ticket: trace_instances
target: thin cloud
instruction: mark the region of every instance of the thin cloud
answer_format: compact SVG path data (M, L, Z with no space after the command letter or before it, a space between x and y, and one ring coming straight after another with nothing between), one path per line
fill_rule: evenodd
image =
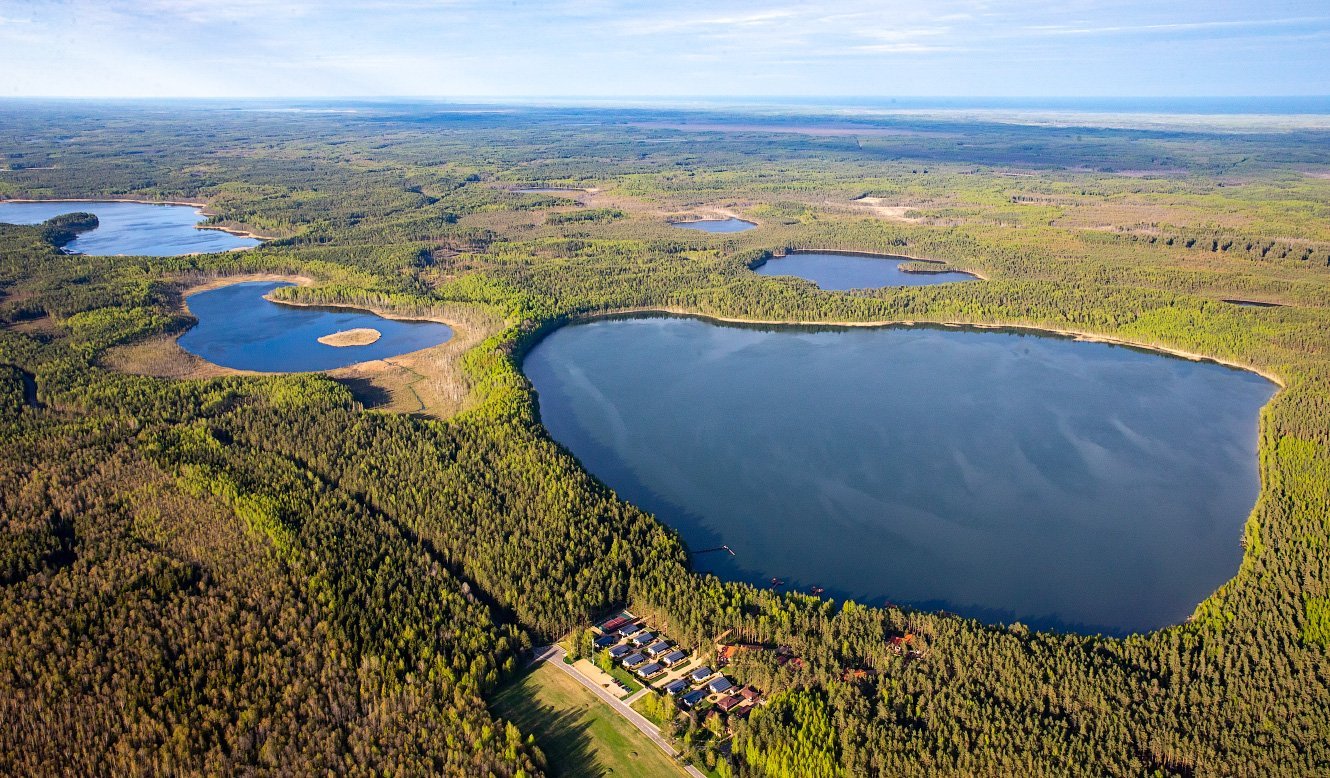
M930 44L902 41L903 42L856 45L848 47L849 51L860 53L898 54L905 53L928 53L951 52L957 51L960 47L954 46Z
M1330 22L1330 17L1297 17L1277 19L1215 20L1211 21L1164 23L1136 25L1090 26L1055 25L1035 25L1024 28L1029 32L1039 35L1100 35L1190 31L1197 30L1266 28L1313 24L1325 24Z
M284 0L0 0L0 68L10 94L59 94L86 87L111 96L129 88L143 96L227 94L300 95L373 94L776 94L975 94L1322 93L1330 66L1330 18L1322 0L1183 0L1165 4L1152 0L891 0L768 0L678 0L667 5L636 0Z

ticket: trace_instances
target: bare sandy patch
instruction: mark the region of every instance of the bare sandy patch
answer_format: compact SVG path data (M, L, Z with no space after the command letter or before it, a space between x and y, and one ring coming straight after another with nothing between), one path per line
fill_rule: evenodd
M915 206L894 204L885 198L864 196L851 201L852 205L859 209L866 210L880 217L891 220L906 222L916 222L920 219L907 216L908 211L915 210Z
M334 347L349 347L370 345L378 341L381 337L381 332L372 328L355 328L319 337L317 341L322 344Z

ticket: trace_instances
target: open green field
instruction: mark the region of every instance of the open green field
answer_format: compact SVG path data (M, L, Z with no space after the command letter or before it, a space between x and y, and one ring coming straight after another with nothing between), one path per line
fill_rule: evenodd
M514 723L524 732L533 733L547 758L551 774L561 776L680 776L684 774L660 748L576 681L556 668L542 665L504 688L494 699L493 708L499 716Z

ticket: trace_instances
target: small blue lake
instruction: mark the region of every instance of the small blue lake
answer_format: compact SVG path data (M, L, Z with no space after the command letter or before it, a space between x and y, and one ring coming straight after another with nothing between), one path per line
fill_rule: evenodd
M976 276L958 271L926 272L913 272L901 270L899 265L919 261L906 257L887 255L857 255L817 252L793 252L785 256L770 258L753 269L757 274L767 276L792 276L811 281L823 290L845 290L886 287L921 286L978 280Z
M672 222L675 227L712 233L732 233L745 231L756 227L756 223L734 218L719 219Z
M63 247L67 252L99 256L131 255L138 256L173 256L197 253L213 253L253 247L261 244L261 240L234 235L215 229L202 229L195 227L206 219L199 209L191 206L105 201L99 202L48 201L44 202L0 202L0 222L15 224L39 224L55 216L77 212L95 213L100 223L96 229L82 234Z
M189 295L185 301L198 323L178 339L184 350L224 367L263 372L301 372L330 370L372 360L394 357L449 341L453 331L446 325L434 322L386 319L370 312L346 308L290 306L270 301L263 297L274 289L292 284L276 282L239 283ZM320 337L356 328L372 328L382 333L378 341L369 345L338 347L317 342Z

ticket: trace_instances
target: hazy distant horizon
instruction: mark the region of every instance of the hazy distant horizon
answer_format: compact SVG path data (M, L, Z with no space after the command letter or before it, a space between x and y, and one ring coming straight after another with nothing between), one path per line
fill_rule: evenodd
M946 95L986 95L990 99L1070 95L1135 97L1321 95L1330 69L1330 11L1321 0L1152 3L1145 0L1075 1L959 0L858 2L854 0L687 0L671 3L630 0L551 0L533 6L471 0L0 0L0 96L101 98L420 97L546 99L579 94L579 99L759 95L895 95L912 98Z
M337 96L300 95L246 96L165 96L161 97L37 95L0 97L0 102L69 102L137 104L141 105L193 103L212 106L259 107L270 110L299 110L303 107L328 107L437 105L458 108L544 107L661 108L789 108L840 110L848 117L856 116L859 108L866 117L879 112L935 110L987 110L1146 113L1188 115L1330 115L1330 94L1243 96L1185 95L1173 96L1107 96L1085 95L1016 96L988 95L886 96L872 95L625 95L379 95Z

